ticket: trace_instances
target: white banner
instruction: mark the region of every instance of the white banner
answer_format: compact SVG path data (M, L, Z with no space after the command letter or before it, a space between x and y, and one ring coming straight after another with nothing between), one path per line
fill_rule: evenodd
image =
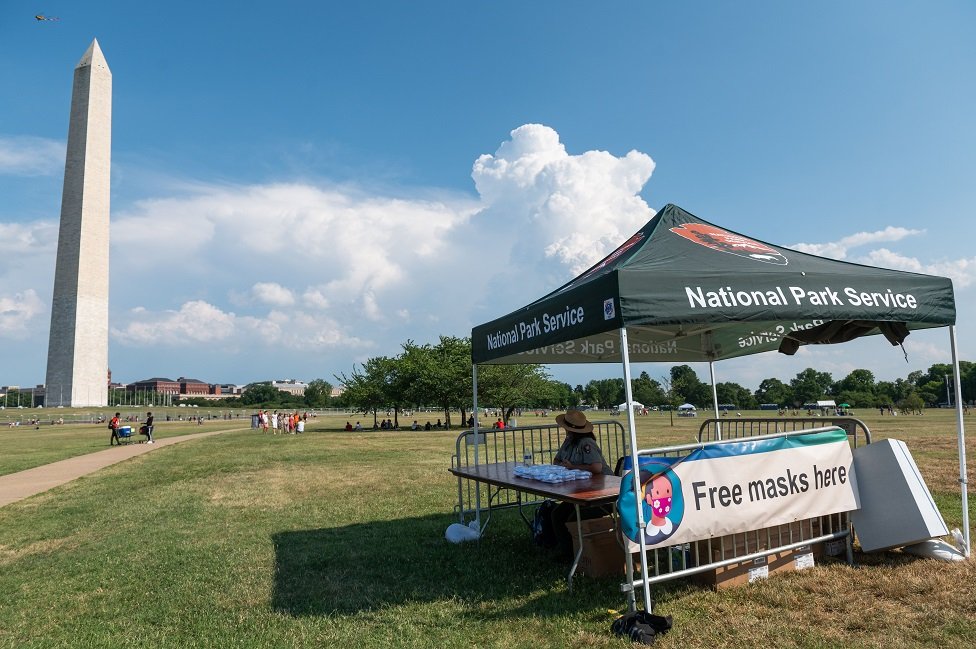
M859 507L852 455L845 431L839 430L793 437L716 445L695 451L679 463L673 458L641 458L640 499L645 521L643 532L648 546L670 545L759 529L829 514L854 510ZM623 531L634 541L638 540L637 515L632 476L629 472L623 480L619 506Z

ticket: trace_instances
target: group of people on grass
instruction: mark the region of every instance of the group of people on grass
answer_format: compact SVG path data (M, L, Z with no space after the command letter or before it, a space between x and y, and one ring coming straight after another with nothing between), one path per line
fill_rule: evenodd
M436 423L432 425L429 419L422 427L416 419L410 426L410 430L424 430L429 431L433 429L437 429L448 428L439 418ZM398 423L394 423L391 419L385 419L373 425L372 430L399 430L401 429ZM344 428L345 431L361 431L363 428L360 421L356 422L354 427L350 421L347 421Z
M293 413L280 413L276 410L270 413L265 410L258 411L258 419L263 432L267 432L270 430L274 434L297 434L304 433L308 415L308 413L300 413L296 411Z

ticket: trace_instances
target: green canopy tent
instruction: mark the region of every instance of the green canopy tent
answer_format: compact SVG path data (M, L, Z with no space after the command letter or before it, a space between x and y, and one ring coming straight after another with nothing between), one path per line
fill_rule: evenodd
M949 326L958 405L961 393L955 337L955 308L952 284L947 278L883 269L823 258L768 244L706 222L670 203L609 256L555 291L507 315L472 329L472 355L477 409L477 365L484 364L616 362L623 365L627 402L632 401L630 366L632 362L709 362L716 411L714 361L774 350L791 354L804 344L837 343L880 333L893 345L900 345L911 330ZM963 420L960 405L957 414L964 523L967 548L969 543ZM627 414L635 465L637 448L633 411Z

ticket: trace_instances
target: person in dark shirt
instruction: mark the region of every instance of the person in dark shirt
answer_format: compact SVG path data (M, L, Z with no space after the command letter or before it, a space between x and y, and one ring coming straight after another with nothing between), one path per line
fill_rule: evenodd
M553 463L572 469L585 470L595 474L612 474L593 433L593 424L589 422L583 412L576 410L570 410L556 417L556 423L566 431L565 439L553 459ZM561 502L552 510L550 518L557 541L558 552L564 560L571 558L573 553L572 536L566 524L576 520L576 510L573 504L566 502ZM600 518L610 513L610 508L605 506L592 506L580 508L580 515L582 519Z
M151 412L147 412L146 420L140 428L140 433L146 436L146 443L153 444L154 442L152 435L154 423L154 418Z

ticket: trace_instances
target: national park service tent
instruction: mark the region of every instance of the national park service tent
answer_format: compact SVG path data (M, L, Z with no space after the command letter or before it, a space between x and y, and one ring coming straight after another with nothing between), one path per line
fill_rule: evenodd
M714 361L774 350L792 355L801 345L844 342L866 335L882 334L892 345L900 345L913 329L949 326L956 394L960 476L965 543L969 547L964 426L955 332L956 314L951 280L941 277L884 269L828 259L772 245L707 222L670 203L610 255L557 290L507 315L475 327L472 331L472 356L475 387L478 364L622 362L624 372L626 401L632 400L629 365L633 362L709 362L714 394ZM632 462L636 465L636 429L630 420Z
M911 330L955 324L954 293L950 279L836 261L779 247L710 224L670 203L608 257L557 290L507 315L472 329L472 356L475 364L621 362L619 329L626 327L630 362L668 362L713 361L777 349L790 354L803 344L841 342L865 335L882 333L892 344L900 344Z

